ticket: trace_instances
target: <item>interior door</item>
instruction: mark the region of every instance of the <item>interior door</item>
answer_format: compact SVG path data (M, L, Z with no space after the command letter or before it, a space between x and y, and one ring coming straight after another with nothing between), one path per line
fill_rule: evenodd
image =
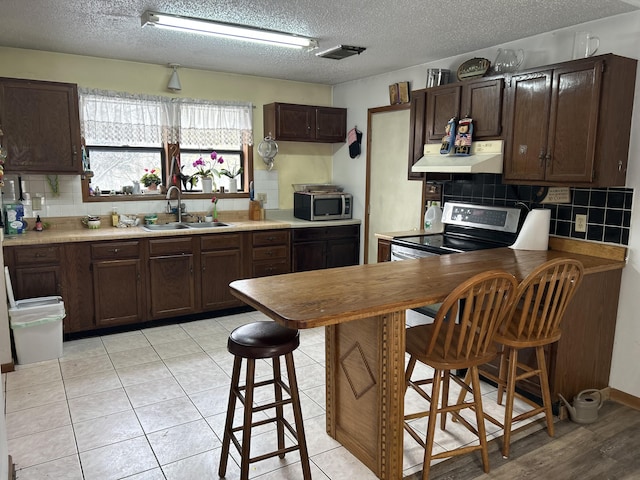
M366 242L364 263L377 263L377 242L376 233L403 231L421 228L421 204L423 181L408 181L406 168L409 146L410 113L408 104L402 107L383 107L369 110L368 131L368 150L366 210L368 214L365 222Z

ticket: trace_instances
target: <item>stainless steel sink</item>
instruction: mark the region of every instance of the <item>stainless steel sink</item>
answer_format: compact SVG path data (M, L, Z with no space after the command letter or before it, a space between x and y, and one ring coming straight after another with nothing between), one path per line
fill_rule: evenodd
M157 224L143 225L142 228L149 231L157 231L176 230L187 229L190 227L182 223L169 223L165 224Z
M183 223L186 225L190 228L205 228L222 227L229 226L229 224L222 222L194 222L192 223Z
M175 223L159 224L143 225L142 228L148 231L159 231L176 230L189 229L206 228L225 227L230 225L223 222L185 222L179 223Z

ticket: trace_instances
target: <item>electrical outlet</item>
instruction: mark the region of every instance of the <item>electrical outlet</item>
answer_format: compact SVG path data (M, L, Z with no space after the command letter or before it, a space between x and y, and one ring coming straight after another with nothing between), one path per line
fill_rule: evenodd
M267 194L265 193L258 193L256 197L258 201L263 202L261 203L266 203L267 201Z
M581 214L577 214L575 218L575 231L578 232L586 232L587 222L587 215Z

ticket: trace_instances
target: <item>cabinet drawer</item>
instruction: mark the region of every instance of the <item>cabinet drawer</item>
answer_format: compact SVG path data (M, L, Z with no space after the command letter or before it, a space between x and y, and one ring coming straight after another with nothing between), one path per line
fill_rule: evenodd
M241 242L239 234L215 234L201 237L201 251L227 249L235 249L240 248L240 244Z
M287 259L283 259L279 261L255 263L253 267L253 277L259 277L289 273L290 269L289 267L289 263Z
M115 242L92 244L91 247L91 253L92 259L109 259L132 258L138 258L140 255L140 243L137 241L131 241L127 242Z
M192 253L192 238L190 236L183 238L177 238L157 239L149 240L149 252L150 256L159 256L175 254Z
M303 228L293 229L293 242L312 240L316 240L332 238L357 237L359 234L359 225L348 225L344 226L323 227Z
M288 258L288 247L285 245L273 245L275 246L253 248L253 260L263 260L284 258Z
M271 231L259 232L253 233L253 245L256 246L274 245L279 244L284 244L288 243L289 239L289 230L279 230L277 231Z
M61 247L56 245L57 246L45 246L23 247L15 248L14 252L16 265L17 266L52 264L56 264L60 263L61 253Z

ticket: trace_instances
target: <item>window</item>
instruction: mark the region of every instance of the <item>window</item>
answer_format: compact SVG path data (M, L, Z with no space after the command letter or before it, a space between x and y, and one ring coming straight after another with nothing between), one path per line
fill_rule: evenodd
M170 170L173 158L165 158L165 150L176 143L181 149L172 154L180 157L183 175L192 175L197 172L193 164L200 157L210 161L210 152L215 151L224 157L224 163L216 165L218 170L225 169L234 172L243 170L239 178L241 188L248 183L244 181L245 176L253 177L247 157L248 149L252 143L252 104L244 102L227 102L130 94L79 88L82 132L92 173L91 185L100 187L101 191L121 191L123 186L132 185L133 181L138 180L146 170L158 169L165 185L172 181ZM215 176L216 185L227 188L231 179L225 176Z
M224 158L224 163L218 165L218 172L222 168L235 172L239 170L244 164L244 155L242 150L223 150L218 148L214 148L199 150L195 150L180 148L180 154L181 162L183 166L182 173L190 176L195 174L198 169L192 165L200 158L207 164L204 169L213 168L214 163L211 159L211 154L214 150L220 158ZM217 176L214 175L214 182L218 187L223 186L228 192L231 179L225 175ZM236 177L236 182L244 186L244 171ZM201 189L200 183L196 183L193 189Z
M146 169L151 170L155 168L163 179L162 170L164 152L162 148L104 147L87 145L93 177L91 183L94 189L97 185L102 192L110 191L121 192L123 186L133 185L133 181L138 181Z

